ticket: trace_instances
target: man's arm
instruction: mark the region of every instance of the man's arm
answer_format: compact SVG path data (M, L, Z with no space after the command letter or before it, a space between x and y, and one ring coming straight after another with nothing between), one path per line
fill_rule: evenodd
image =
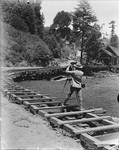
M81 71L74 71L76 70L68 71L66 69L66 73L70 75L72 75L76 74L80 76L83 76L84 73Z

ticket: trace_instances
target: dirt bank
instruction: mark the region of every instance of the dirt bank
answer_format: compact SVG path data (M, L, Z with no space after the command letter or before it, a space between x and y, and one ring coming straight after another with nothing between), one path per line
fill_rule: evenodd
M2 150L9 149L29 149L36 150L40 149L46 150L50 149L55 150L64 150L79 150L77 149L83 150L83 149L80 144L81 143L78 143L64 131L63 131L60 129L53 130L46 120L43 120L40 116L36 115L33 115L28 111L23 108L23 106L17 104L11 103L1 95L1 107L2 105L1 114L2 121L1 124L1 142Z

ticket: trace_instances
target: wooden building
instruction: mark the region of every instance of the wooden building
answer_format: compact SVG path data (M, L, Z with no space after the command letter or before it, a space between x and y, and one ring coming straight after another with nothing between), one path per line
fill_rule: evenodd
M111 46L108 45L106 46L102 49L102 52L100 58L102 60L104 60L105 64L110 65L117 65L119 62L119 50L118 50L115 48Z

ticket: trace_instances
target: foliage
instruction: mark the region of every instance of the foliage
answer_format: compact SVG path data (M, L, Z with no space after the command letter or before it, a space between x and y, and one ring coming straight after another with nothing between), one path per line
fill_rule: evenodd
M110 41L110 45L117 48L118 47L118 43L119 43L118 37L115 33L115 21L112 20L109 24L111 29L111 34Z
M115 21L112 20L109 24L112 26L110 26L111 30L111 35L112 37L115 33Z
M58 12L56 16L53 21L53 22L56 26L61 28L66 27L68 27L70 25L71 21L71 20L70 16L68 12L60 11L62 12Z
M34 6L34 10L36 18L34 19L36 19L36 23L37 33L40 38L43 38L44 32L44 18L43 14L40 13L41 7L40 5L36 3Z
M87 63L92 62L90 61L97 60L98 61L100 56L102 45L103 47L103 42L101 38L101 34L99 30L99 26L97 25L95 25L94 29L93 29L91 34L89 38L87 40L85 44L85 49L87 56Z
M25 58L30 64L30 65L34 63L36 65L41 65L41 63L45 65L47 65L50 59L51 60L53 58L52 53L49 49L48 47L41 39L34 35L35 36L32 36L30 40L29 39L26 45L26 49L27 49L25 56Z
M89 3L85 0L81 0L78 5L78 8L76 8L74 13L70 13L63 11L57 13L55 17L51 26L46 28L44 26L44 17L41 13L41 3L35 3L34 5L19 1L12 2L9 0L5 0L2 4L2 14L4 22L10 25L6 30L7 36L12 40L9 40L9 46L8 50L9 54L5 56L5 60L8 60L11 64L16 65L20 64L27 65L40 65L42 64L47 65L51 59L56 58L68 58L71 52L71 50L65 42L69 41L70 44L75 43L78 48L81 48L83 53L85 51L87 58L87 62L98 58L100 54L100 51L102 44L100 32L100 27L96 23L97 19L92 10ZM73 26L73 31L71 27L71 26Z
M58 12L55 17L53 21L53 23L51 27L50 28L50 32L54 33L59 36L61 37L59 38L67 38L68 40L71 30L69 26L71 23L71 17L70 13L63 11L60 12Z
M111 35L110 41L110 45L117 48L119 44L119 39L117 35L115 33L112 37Z
M61 54L61 52L59 44L54 35L48 35L44 36L44 39L43 39L48 46L49 48L52 52L54 58L60 58Z
M40 12L41 8L41 6L39 3L33 6L31 3L27 4L28 3L22 2L18 3L18 1L14 2L8 1L4 1L2 4L2 12L3 20L7 26L5 30L7 37L7 39L11 39L12 40L8 41L9 49L7 48L5 48L6 50L8 49L8 53L5 56L5 61L7 61L15 66L19 66L19 64L23 65L41 65L41 64L45 65L49 63L49 59L50 60L53 58L52 53L48 47L41 39L42 37L43 39L44 31L44 20L43 16Z
M89 3L85 0L83 0L79 2L78 7L74 13L73 18L73 26L74 32L79 33L76 35L80 36L78 35L83 33L83 36L86 36L91 33L89 32L92 30L92 26L96 23L97 19L92 10Z
M78 9L77 7L76 9L73 16L73 35L76 42L78 41L78 45L81 49L81 63L83 62L82 60L83 56L83 52L85 51L87 56L87 60L88 62L90 57L90 59L94 59L95 55L99 49L100 46L99 39L101 35L100 32L100 27L96 24L97 20L96 15L95 17L94 13L91 8L89 3L85 0L81 0L78 5ZM99 43L99 47L98 45ZM94 38L95 37L97 38Z
M8 3L4 2L2 6L3 14L3 18L4 22L8 23L9 24L15 28L22 31L28 31L28 28L26 24L23 19L19 18L21 17L18 17L16 13L13 13L14 4L13 3L9 3L9 0Z
M35 6L33 7L32 3L30 4L25 3L21 2L20 3L16 2L5 1L2 3L3 19L6 23L8 23L14 27L15 28L22 31L27 31L31 33L32 34L38 34L42 39L43 33L43 21L44 19L40 12L41 8L40 4L33 5Z
M71 49L67 46L69 45L65 45L62 47L62 51L61 52L62 58L69 58L70 53Z
M5 63L6 61L15 66L19 66L20 63L22 66L22 62L26 61L24 62L30 66L35 65L41 65L41 63L46 65L46 63L48 63L51 58L52 60L52 53L49 49L47 45L37 36L36 35L32 35L29 33L19 31L10 26L5 24L6 37L5 38L9 39L9 42L6 43L10 45L5 48L5 51L9 51L5 54Z

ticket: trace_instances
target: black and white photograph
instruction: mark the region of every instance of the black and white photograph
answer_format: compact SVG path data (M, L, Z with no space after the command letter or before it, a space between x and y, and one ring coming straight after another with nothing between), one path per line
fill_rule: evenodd
M0 82L1 92L0 90L1 110L0 124L1 130L1 150L119 150L119 1L117 0L1 0L0 35L0 65Z

